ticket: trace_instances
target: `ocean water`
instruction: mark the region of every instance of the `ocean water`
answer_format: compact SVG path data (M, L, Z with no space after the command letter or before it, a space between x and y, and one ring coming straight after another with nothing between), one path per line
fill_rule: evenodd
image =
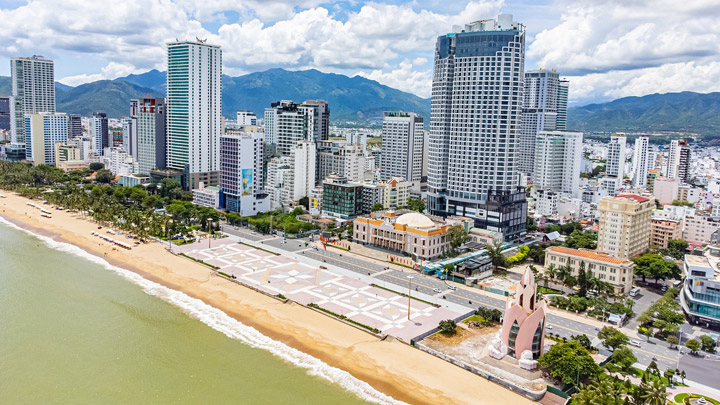
M26 232L0 218L0 403L231 403L254 404L355 404L366 403L395 404L400 402L375 390L367 384L310 356L271 339L198 300L145 279L134 273L116 267L71 245Z

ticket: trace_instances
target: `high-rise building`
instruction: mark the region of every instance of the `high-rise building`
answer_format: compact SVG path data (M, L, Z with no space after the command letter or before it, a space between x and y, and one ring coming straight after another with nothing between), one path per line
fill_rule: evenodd
M316 184L322 184L322 181L331 174L336 174L342 177L346 177L349 181L358 183L363 181L366 159L361 145L353 144L343 144L336 141L319 141L317 144L317 159Z
M10 108L12 97L0 97L0 130L11 131L11 119L14 119L14 117L11 118L11 106Z
M30 57L16 57L11 59L12 95L14 100L15 120L14 134L12 135L13 143L25 143L25 114L33 114L43 112L55 113L56 109L55 98L54 62L37 55Z
M130 99L130 112L129 117L123 118L121 121L123 133L123 146L127 152L137 160L139 160L138 143L138 121L139 99ZM163 151L163 156L166 154ZM165 119L164 115L163 119Z
M605 197L598 203L599 221L599 227L597 251L606 253L617 258L628 259L639 255L647 251L650 241L652 213L655 205L653 200L641 196L630 194L622 194L615 197Z
M558 130L567 130L567 114L569 91L569 81L566 79L561 79L558 83L558 93L557 100L558 102L557 106L556 129Z
M322 209L323 215L345 220L349 219L353 219L363 213L363 184L350 182L347 178L336 175L332 175L323 180Z
M322 140L323 132L322 120L329 117L329 110L325 102L314 105L301 104L286 100L270 104L272 108L266 108L264 118L265 142L275 146L276 151L282 155L289 155L299 141L315 141Z
M292 203L310 195L315 186L316 154L315 141L299 141L290 154L273 158L267 165L267 190L271 197L271 205L273 209L288 207Z
M632 179L634 187L646 188L647 184L648 174L652 164L651 159L652 155L650 152L649 141L649 137L638 137L635 143L635 147L633 157L633 163Z
M270 199L264 190L262 178L264 139L263 132L251 132L232 131L225 135L221 136L220 157L220 176L221 206L229 212L238 212L243 216L250 216L270 210Z
M26 159L36 165L44 164L51 165L56 165L55 154L55 144L58 142L64 143L68 140L67 136L68 132L67 128L68 118L65 113L45 113L25 114L24 127Z
M536 190L552 191L574 198L578 197L579 191L580 170L582 155L582 147L583 133L579 132L559 131L549 131L545 130L538 133L536 137L534 178L533 185Z
M611 139L607 147L606 166L606 176L599 180L602 187L612 194L622 186L624 173L626 138L624 133L615 133L611 135Z
M419 189L422 175L423 149L424 135L423 118L414 113L409 113L400 111L384 112L382 132L381 169L380 168L381 180L385 181L395 177L399 177L411 182L415 188Z
M307 100L302 104L307 107L312 108L314 129L313 130L314 141L323 141L328 140L330 135L329 131L330 111L327 101L321 100Z
M668 155L666 171L666 177L677 179L682 184L687 184L689 181L690 169L690 149L688 141L685 139L680 140L672 140L669 150Z
M536 138L539 132L545 130L553 130L557 128L556 124L558 105L559 74L555 71L543 70L525 72L521 123L520 128L520 139L519 172L532 176L535 166L535 152Z
M81 138L83 135L82 117L78 114L68 114L68 135L69 139L77 138Z
M512 15L499 15L497 20L485 20L466 24L464 29L438 37L436 48L432 93L428 167L428 206L430 213L443 216L456 215L473 218L476 227L501 232L508 239L516 239L526 233L527 204L524 187L520 187L517 169L518 147L522 104L525 31L523 25L512 21Z
M138 172L144 175L149 175L152 170L166 168L166 154L167 150L166 133L166 118L167 110L164 98L141 98L137 99L136 134L137 153L136 158L139 167Z
M166 101L167 115L167 151L166 160L168 168L185 171L185 189L196 189L201 181L206 186L216 186L219 182L218 168L220 155L219 149L222 132L222 52L219 46L207 44L203 41L179 41L167 43L168 51L167 95Z
M90 128L89 132L93 142L95 153L99 156L103 154L104 149L112 146L111 134L109 133L108 120L106 113L102 112L94 112L90 120Z
M257 118L255 113L251 111L247 110L239 110L236 114L236 124L239 126L257 126Z

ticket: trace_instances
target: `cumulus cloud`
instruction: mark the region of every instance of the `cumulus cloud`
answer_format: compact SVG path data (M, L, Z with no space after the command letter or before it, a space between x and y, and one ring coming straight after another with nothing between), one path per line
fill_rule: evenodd
M416 69L411 61L405 60L399 63L399 68L388 71L378 70L374 70L369 73L359 72L358 75L374 80L391 87L418 95L425 98L430 97L432 82L432 72L427 70L424 71Z
M101 73L91 74L84 74L69 76L57 80L62 83L71 86L75 86L94 81L118 78L132 74L142 73L146 70L136 68L134 65L111 62L101 69Z

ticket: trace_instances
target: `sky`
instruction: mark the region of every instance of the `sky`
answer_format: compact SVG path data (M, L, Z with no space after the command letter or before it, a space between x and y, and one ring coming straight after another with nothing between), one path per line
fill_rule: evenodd
M570 80L570 101L574 106L624 97L677 91L720 92L720 7L717 0L489 0L473 1L429 0L364 2L360 1L286 0L0 0L0 75L10 75L10 57L40 55L55 61L56 80L73 86L96 80L111 79L152 69L166 70L166 41L201 38L223 47L223 73L235 76L277 67L292 70L314 69L351 76L359 75L426 98L430 96L435 41L438 36L452 31L452 26L495 16L499 13L511 14L527 28L525 69L555 69Z

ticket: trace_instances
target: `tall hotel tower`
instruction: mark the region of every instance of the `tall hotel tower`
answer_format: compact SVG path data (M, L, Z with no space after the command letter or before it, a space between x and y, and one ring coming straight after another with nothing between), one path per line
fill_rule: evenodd
M167 168L184 171L185 189L196 189L201 181L206 186L216 186L219 182L220 137L222 133L221 89L222 85L222 52L219 46L209 45L202 41L180 41L168 43L168 60L166 112L167 116Z
M437 39L432 94L428 165L428 204L430 213L443 216L458 215L473 218L476 227L502 232L506 240L512 240L524 235L526 228L527 205L524 188L520 186L518 172L518 148L523 96L525 30L523 25L512 21L512 15L499 15L497 20L484 20L466 24L463 30L458 27L452 32Z
M35 55L31 57L16 57L11 59L12 93L14 100L14 109L15 115L12 128L13 137L12 142L16 144L25 143L25 114L33 114L45 112L54 113L56 109L54 74L54 62L43 58L42 56Z

